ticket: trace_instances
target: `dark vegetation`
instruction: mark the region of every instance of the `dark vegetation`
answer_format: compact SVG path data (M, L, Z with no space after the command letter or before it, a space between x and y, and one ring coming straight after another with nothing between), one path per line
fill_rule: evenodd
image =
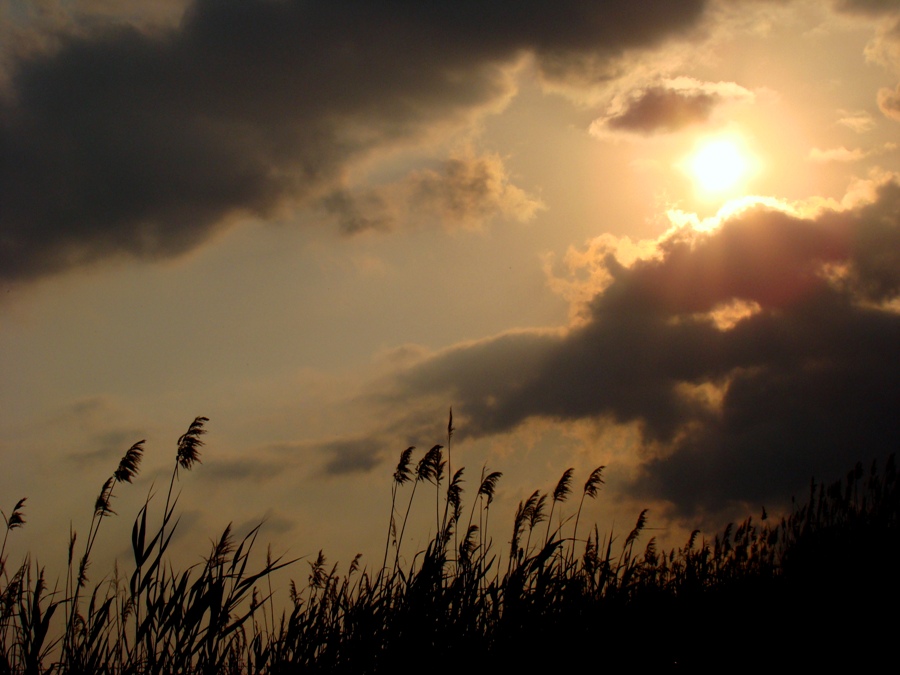
M492 501L501 474L482 472L468 506L463 502L463 468L451 473L452 414L446 448L436 445L414 462L414 448L402 452L394 474L387 538L381 569L361 569L358 555L343 576L320 555L311 562L305 589L290 583L290 607L278 617L272 601L271 573L297 562L271 558L256 568L248 565L258 530L237 541L226 528L203 563L179 574L167 563L167 551L177 524L175 484L198 460L206 418L196 418L180 440L160 523L149 525L149 497L135 518L132 533L133 559L128 570L89 589L87 570L103 518L110 516L113 490L138 472L144 441L132 445L101 490L85 541L71 534L65 588L51 591L44 573L27 557L19 566L8 565L6 543L13 530L25 525L25 498L3 514L5 529L0 557L0 673L342 673L467 672L652 666L657 671L742 669L748 667L891 664L897 630L900 493L893 455L882 468L857 466L832 485L812 483L808 497L781 519L750 518L706 540L695 531L681 549L659 550L653 537L639 545L648 517L644 510L630 532L602 535L597 525L581 522L582 506L602 489L604 467L598 467L581 483L568 468L550 492L536 491L518 505L510 538L501 546L488 535ZM404 566L403 535L418 490L420 502L433 503L436 536Z

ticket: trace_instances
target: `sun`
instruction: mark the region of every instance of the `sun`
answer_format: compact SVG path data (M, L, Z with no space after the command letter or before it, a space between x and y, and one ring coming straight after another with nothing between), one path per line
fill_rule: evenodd
M731 138L715 138L702 141L692 155L686 160L685 167L687 172L695 182L697 186L703 193L719 195L737 188L749 172L750 162L746 154L737 141Z

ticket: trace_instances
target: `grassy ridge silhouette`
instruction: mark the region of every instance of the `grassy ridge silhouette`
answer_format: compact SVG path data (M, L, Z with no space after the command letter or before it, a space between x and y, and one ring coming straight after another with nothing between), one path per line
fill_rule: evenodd
M882 469L856 466L842 480L829 485L811 483L809 498L775 523L767 515L728 526L708 542L695 530L683 547L659 551L654 538L636 547L647 522L646 509L623 539L592 524L585 540L578 537L582 507L602 488L604 467L597 467L578 487L576 512L554 529L553 518L573 494L574 469L566 469L552 491L536 491L518 504L507 552L496 550L489 528L490 509L501 472L482 472L469 508L463 504L462 467L450 475L451 411L446 448L437 444L414 463L414 447L403 451L393 475L391 513L381 569L365 570L356 556L343 576L321 553L311 563L305 588L290 581L290 607L276 618L270 575L298 561L271 558L251 571L248 567L259 527L238 541L226 527L203 563L178 573L167 562L167 551L177 526L175 483L198 462L206 418L198 416L180 439L161 521L155 528L148 525L149 496L135 518L132 530L133 570L126 578L116 574L87 593L87 569L103 518L114 515L109 502L118 483L130 483L140 466L144 440L130 447L98 496L82 554L76 555L76 534L71 534L65 590L49 592L44 573L27 556L18 567L7 567L6 544L12 531L25 525L25 498L3 515L5 529L0 556L0 673L108 673L112 674L217 673L403 673L423 670L553 668L590 663L601 667L645 665L666 671L739 665L868 663L893 641L898 624L881 613L900 599L896 572L900 492L893 454ZM436 534L406 569L400 562L406 526L419 485L434 489ZM564 536L563 525L574 519L571 534Z

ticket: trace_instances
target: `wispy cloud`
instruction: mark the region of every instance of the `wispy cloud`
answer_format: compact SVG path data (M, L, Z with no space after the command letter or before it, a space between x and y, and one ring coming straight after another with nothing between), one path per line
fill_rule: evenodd
M900 122L900 84L894 89L882 88L878 91L877 100L879 108L885 116L895 121Z
M868 157L876 156L896 151L899 146L895 143L888 142L881 147L867 150L860 148L855 148L851 150L843 146L823 150L818 148L812 148L809 153L808 158L814 162L825 163L829 162L850 163L860 161Z
M875 126L875 122L871 115L866 111L852 111L840 110L838 123L860 134L872 130Z

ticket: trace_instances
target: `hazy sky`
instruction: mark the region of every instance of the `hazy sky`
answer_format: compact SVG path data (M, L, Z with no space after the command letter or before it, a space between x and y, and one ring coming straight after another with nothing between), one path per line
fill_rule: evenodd
M324 549L345 564L359 550L377 567L389 517L390 478L401 450L446 442L448 408L454 411L453 467L467 466L465 488L474 493L482 466L503 471L494 518L495 544L506 544L516 503L537 489L549 490L569 465L579 486L596 465L607 464L607 484L590 512L603 530L628 527L644 505L660 538L782 507L815 476L827 479L897 449L900 426L900 7L896 0L774 1L751 0L491 2L224 0L200 1L0 0L0 509L27 495L26 528L16 533L19 551L32 550L49 566L64 564L69 525L86 532L95 495L132 442L147 439L140 481L116 489L118 516L100 536L107 554L125 553L136 506L168 481L178 437L198 414L210 417L201 466L181 476L182 548L193 561L230 520L243 529L265 517L263 539L298 556Z

